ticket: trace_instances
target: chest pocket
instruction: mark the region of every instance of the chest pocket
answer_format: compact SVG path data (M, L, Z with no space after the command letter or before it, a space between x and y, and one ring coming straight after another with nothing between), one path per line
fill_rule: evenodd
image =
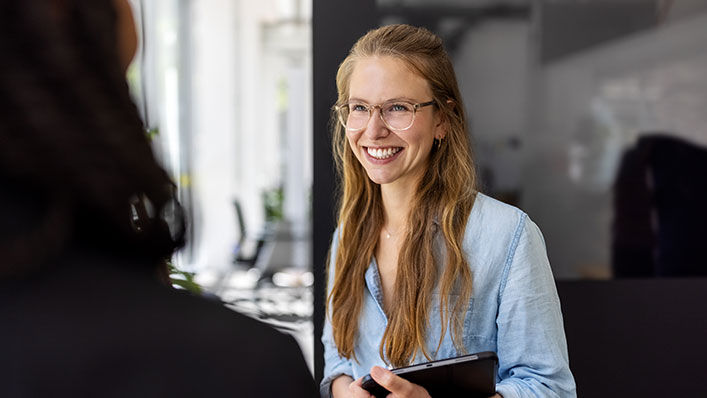
M468 353L455 347L452 338L454 331L453 324L447 318L447 325L444 336L438 350L439 339L442 332L442 313L440 305L440 294L434 293L430 305L429 320L427 332L427 345L428 351L434 360L448 358L462 355ZM461 343L465 347L469 347L471 314L473 310L473 297L466 304L460 315L463 317ZM454 294L450 294L450 302L457 300L458 296Z

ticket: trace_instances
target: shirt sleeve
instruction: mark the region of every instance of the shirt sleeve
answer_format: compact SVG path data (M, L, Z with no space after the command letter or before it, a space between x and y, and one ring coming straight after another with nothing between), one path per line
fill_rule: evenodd
M330 317L330 313L327 311L321 340L324 347L324 366L323 379L320 385L320 395L325 398L332 396L331 389L331 383L338 377L344 374L353 377L353 368L351 362L347 359L340 356L334 341ZM330 263L327 287L327 300L333 284L335 271L333 265L338 242L338 228L332 238Z
M499 293L499 308L497 318L498 335L499 377L501 381L497 385L497 390L504 398L527 397L576 397L575 382L569 367L567 347L559 299L542 235L536 224L523 214L509 252Z

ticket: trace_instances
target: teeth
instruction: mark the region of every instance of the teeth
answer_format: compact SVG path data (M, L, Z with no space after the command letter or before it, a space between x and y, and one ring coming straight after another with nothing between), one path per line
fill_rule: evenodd
M390 157L397 153L401 148L384 148L386 149L377 148L377 149L368 147L367 150L368 154L373 157L377 159L385 159Z

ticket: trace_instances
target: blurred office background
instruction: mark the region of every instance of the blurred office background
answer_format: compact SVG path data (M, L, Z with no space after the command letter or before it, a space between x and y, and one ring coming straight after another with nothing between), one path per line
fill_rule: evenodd
M542 228L554 274L560 280L609 280L613 278L705 276L707 264L700 252L705 237L707 181L707 1L701 0L339 0L133 0L143 35L144 49L130 71L130 81L161 158L179 184L180 196L190 215L190 243L174 260L175 267L192 274L207 293L218 296L231 307L267 321L296 335L317 377L321 371L320 335L323 316L326 253L334 226L334 180L328 128L330 106L335 102L334 71L356 39L370 29L384 24L404 22L427 27L442 36L453 59L471 123L472 139L485 193L522 208Z
M296 336L308 361L312 366L312 296L311 249L312 124L311 23L312 5L310 0L133 0L132 4L141 33L142 47L128 74L135 99L142 112L156 151L178 185L180 198L189 215L189 243L172 261L178 271L173 277L198 284L205 294L216 296L232 308L268 322Z

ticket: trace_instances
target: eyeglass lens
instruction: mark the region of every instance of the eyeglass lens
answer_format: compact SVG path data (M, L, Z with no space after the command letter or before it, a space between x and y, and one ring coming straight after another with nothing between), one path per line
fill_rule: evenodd
M408 128L412 125L414 117L414 105L403 102L393 102L380 105L381 116L388 127L398 130L404 130ZM339 107L339 115L340 119L346 128L353 130L359 130L365 127L368 123L375 107L366 104L356 103L351 103L347 106Z

